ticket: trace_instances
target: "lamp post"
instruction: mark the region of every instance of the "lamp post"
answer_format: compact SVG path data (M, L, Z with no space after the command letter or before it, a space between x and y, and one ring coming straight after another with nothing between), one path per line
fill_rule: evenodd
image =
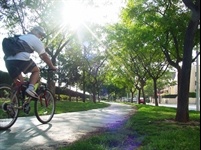
M196 62L196 110L199 111L200 111L200 95L199 91L200 93L199 84L200 84L199 81L200 81L199 76L200 78L199 71L199 57L198 55ZM199 46L197 46L197 55L199 52Z
M200 78L199 71L200 71L199 67L200 69L199 64L199 60L200 56L198 56L196 61L196 110L199 111L200 111L200 92L199 94L200 90L199 88L201 87L199 86L200 82L199 84L200 79L199 76ZM198 55L200 46L199 45L198 43L197 45L197 55ZM200 25L198 25L198 29L200 29Z

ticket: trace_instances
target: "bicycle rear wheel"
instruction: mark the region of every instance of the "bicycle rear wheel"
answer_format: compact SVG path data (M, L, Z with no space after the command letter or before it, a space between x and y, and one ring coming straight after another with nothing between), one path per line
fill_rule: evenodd
M3 84L1 85L0 86L0 130L4 130L8 129L16 122L18 115L19 111L18 106L19 108L19 101L15 93L12 91L10 86L8 85Z
M38 120L42 123L45 124L51 121L54 115L55 111L55 100L53 94L47 89L38 93L39 97L39 99L35 101L35 115Z

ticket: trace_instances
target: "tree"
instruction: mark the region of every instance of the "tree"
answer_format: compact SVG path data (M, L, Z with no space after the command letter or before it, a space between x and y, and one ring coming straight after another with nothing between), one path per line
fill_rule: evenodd
M131 81L130 77L122 67L123 66L119 66L119 64L115 63L116 62L110 60L110 58L108 58L108 63L105 68L107 68L106 71L106 78L104 82L104 87L107 89L108 99L117 99L123 97L127 94L128 90L128 89L133 88L133 85Z
M151 79L153 80L154 86L154 94L155 102L155 106L158 106L158 93L159 89L157 85L157 81L164 75L168 68L168 64L167 62L161 53L158 53L158 49L153 47L153 49L154 49L152 53L149 53L149 48L147 52L146 50L142 55L141 59L139 60L146 60L141 62L145 70L148 74Z
M188 106L189 96L190 77L192 58L192 51L195 45L196 41L195 42L196 33L198 30L198 26L200 23L200 0L194 0L196 1L190 0L183 0L184 4L190 9L191 13L191 18L190 16L189 22L187 26L186 33L184 38L183 57L182 73L180 81L181 83L179 87L178 100L178 105L177 109L176 120L180 122L188 122L189 120Z
M80 69L82 81L82 84L80 81L79 88L83 90L83 94L86 91L90 92L93 96L93 102L96 102L96 95L100 93L101 88L105 76L105 72L104 67L107 57L105 54L106 49L107 51L107 47L103 44L104 36L104 31L103 33L104 28L100 25L88 22L85 22L86 26L81 26L77 32L77 41L79 41L79 43L78 43L81 47L82 61L80 65ZM82 100L85 101L85 98Z
M104 78L105 76L105 72L103 68L104 68L104 64L106 60L106 58L103 54L102 57L100 53L99 53L89 59L86 59L87 63L87 70L85 70L86 72L87 80L85 81L87 89L92 93L93 97L93 101L95 104L96 100L96 96L97 94L99 99L99 97L100 89L103 83Z
M194 15L193 14L191 18L189 12L180 1L145 1L129 0L127 7L123 13L124 21L130 26L134 24L138 24L138 25L147 27L153 30L152 34L153 34L154 38L152 40L153 44L154 43L158 42L161 47L162 51L170 65L176 68L178 72L178 85L179 87L177 92L184 96L178 96L178 111L176 116L176 120L184 122L189 120L188 117L188 95L189 91L188 90L190 79L190 68L192 61L192 50L198 41L193 42L193 38L195 35L197 28L196 28L199 23L199 5L200 1L189 2L185 1L186 5L191 9ZM186 36L186 40L184 40L185 35L184 31L188 23L189 18L191 20L189 24L189 28L188 28ZM182 51L184 44L184 49L189 49L185 51ZM182 68L179 64L183 63ZM192 32L189 32L189 29L192 29ZM185 88L185 92L183 91ZM144 41L143 39L140 40Z
M115 32L111 35L115 35L109 37L111 41L112 39L116 41L116 43L113 42L112 44L117 46L113 48L115 52L116 57L119 56L121 60L122 65L127 69L126 72L130 77L125 76L132 82L132 85L131 90L135 84L135 89L138 89L139 93L139 100L140 98L141 91L144 98L145 100L144 86L146 85L146 81L150 76L155 82L154 86L155 92L155 102L156 106L158 106L157 95L157 80L163 75L166 70L168 66L168 64L162 52L161 51L160 46L157 42L152 42L153 36L152 36L154 32L152 29L141 25L140 27L138 24L129 25L131 24L121 23L123 24L118 24L109 32Z
M64 89L66 89L70 86L77 86L81 81L81 72L80 74L81 69L82 65L81 67L82 62L81 57L81 49L79 45L74 42L77 40L73 39L72 39L71 43L71 47L68 48L58 56L59 67L58 82L60 86L61 84L65 85ZM72 95L70 93L70 101Z

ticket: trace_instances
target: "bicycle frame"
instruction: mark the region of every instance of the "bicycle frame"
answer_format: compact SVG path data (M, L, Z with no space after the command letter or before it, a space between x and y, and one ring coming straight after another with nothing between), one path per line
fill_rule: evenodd
M15 82L12 88L13 88L13 91L14 93L12 97L12 102L15 103L15 99L17 98L19 102L18 106L19 105L17 108L14 109L22 109L26 106L25 105L30 103L31 99L32 98L28 97L27 98L26 100L26 95L25 91L29 83L29 82L26 81L22 83L20 81L16 81L18 82Z
M16 95L18 99L21 100L22 103L18 105L20 106L16 109L23 109L24 105L30 103L31 99L33 99L38 100L41 104L42 98L40 97L39 99L28 97L27 98L26 93L25 91L29 84L29 83L30 82L26 81L23 83L22 83L19 81L15 83L17 85L15 85L16 87L15 88L17 89L12 99L12 102L15 98ZM47 86L40 83L42 82L38 81L34 86L34 87L36 91L36 93L43 92L44 92L44 97L46 94ZM45 100L45 104L46 108L48 106L47 104L47 100Z

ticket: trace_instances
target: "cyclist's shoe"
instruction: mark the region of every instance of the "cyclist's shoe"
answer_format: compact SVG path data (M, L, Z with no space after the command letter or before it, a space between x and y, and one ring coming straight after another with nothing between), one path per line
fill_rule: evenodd
M27 94L32 97L38 99L39 96L38 95L35 91L29 88L27 88L26 91Z

